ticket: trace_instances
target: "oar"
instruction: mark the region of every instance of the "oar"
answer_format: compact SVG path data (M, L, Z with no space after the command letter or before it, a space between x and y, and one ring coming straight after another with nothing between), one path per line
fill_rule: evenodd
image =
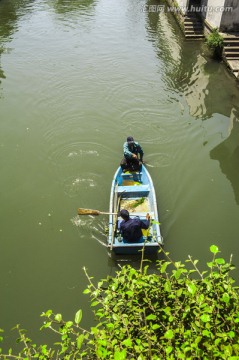
M117 215L117 213L103 212L102 212L98 210L86 209L82 208L78 208L78 215L94 215L96 216L104 214L108 214L108 215L110 214Z

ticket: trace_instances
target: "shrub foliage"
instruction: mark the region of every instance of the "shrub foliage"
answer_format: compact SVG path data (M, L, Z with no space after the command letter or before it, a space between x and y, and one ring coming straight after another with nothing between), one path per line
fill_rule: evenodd
M210 34L206 39L206 42L209 47L210 48L214 50L215 49L222 48L223 46L224 40L223 36L219 33L217 28L214 28Z
M197 261L190 257L185 263L172 261L167 252L165 260L158 261L157 272L149 274L147 262L142 261L140 269L136 270L128 265L121 268L114 277L109 277L95 285L86 272L89 282L88 288L83 292L91 296L91 304L97 320L96 325L88 331L80 327L82 316L81 309L76 313L74 321L64 321L61 314L55 314L50 310L41 315L46 319L42 328L48 328L60 335L60 341L51 347L44 345L36 346L18 326L19 337L18 342L23 343L23 348L18 355L13 355L11 349L7 355L2 355L2 359L92 359L111 359L115 360L136 359L227 359L234 360L239 359L239 302L238 289L229 273L234 267L230 260L227 264L224 259L218 256L220 250L213 244L210 249L213 255L212 261L207 264L208 270L201 272L197 266Z

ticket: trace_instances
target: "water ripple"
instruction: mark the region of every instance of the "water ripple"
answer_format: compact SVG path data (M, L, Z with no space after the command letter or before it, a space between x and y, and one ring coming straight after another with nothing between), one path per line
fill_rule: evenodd
M64 189L65 194L72 198L76 197L82 194L88 193L90 188L99 188L101 179L101 177L95 174L91 173L78 174L80 175L77 177L70 177L62 179L62 181Z

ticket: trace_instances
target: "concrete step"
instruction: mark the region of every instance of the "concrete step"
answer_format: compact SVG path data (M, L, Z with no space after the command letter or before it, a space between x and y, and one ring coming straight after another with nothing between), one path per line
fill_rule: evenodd
M198 17L194 16L185 16L184 19L184 21L189 21L198 22L202 22Z
M204 35L192 34L188 35L186 33L185 36L186 40L202 40L204 39Z
M224 52L225 57L228 58L229 57L234 59L238 57L239 57L239 51L238 53L228 52Z
M239 71L239 60L229 60L231 61L227 61L227 63L230 68L234 73Z
M203 34L204 33L202 28L188 27L186 27L184 28L185 32L189 32L193 31L194 32L199 32Z
M201 21L197 19L187 18L185 19L184 17L184 23L191 23L198 24L202 24L202 22Z
M227 50L230 51L239 51L239 46L224 46L224 48L227 52Z
M184 19L184 24L189 24L192 23L190 24L194 23L192 24L202 25L202 22L197 20L191 19L186 19L185 21Z
M237 45L237 43L231 44L233 43L228 44L224 43L224 48L229 50L231 47L235 46L235 45L239 47L239 41Z
M203 27L202 21L193 13L192 14L188 13L184 18L184 30L185 38L188 40L201 40L204 38Z
M239 36L237 35L233 35L229 36L222 36L225 38L223 39L227 41L234 40L238 40L239 38Z
M230 44L228 45L233 44L238 44L239 42L239 37L238 39L234 39L230 40L224 39L224 44Z
M232 60L239 60L239 54L238 56L230 57L232 56L228 56L224 57L227 58L225 59L229 61Z
M193 24L184 24L185 29L186 27L189 28L193 27L194 28L198 28L203 29L203 28L202 24L195 24L191 23Z
M200 31L185 31L185 35L197 35L204 36L202 32Z

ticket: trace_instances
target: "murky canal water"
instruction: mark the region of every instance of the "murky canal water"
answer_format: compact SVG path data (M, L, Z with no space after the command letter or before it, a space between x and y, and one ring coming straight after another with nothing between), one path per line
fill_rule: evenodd
M107 255L104 230L108 219L104 217L76 219L76 211L79 206L107 211L111 181L122 155L122 145L127 135L133 135L142 145L156 189L165 247L175 260L183 260L190 254L204 263L209 257L209 245L217 244L226 259L233 252L235 264L239 265L238 221L239 215L239 88L222 64L212 61L202 42L185 42L171 13L143 13L145 2L132 0L68 0L0 0L0 163L1 167L0 188L1 193L0 286L0 327L7 330L7 344L12 341L8 330L17 323L32 330L29 334L41 339L37 331L41 324L40 313L50 308L62 313L67 320L81 307L84 311L84 326L91 320L87 296L81 294L87 283L82 268L86 267L97 280L115 271L118 263Z

